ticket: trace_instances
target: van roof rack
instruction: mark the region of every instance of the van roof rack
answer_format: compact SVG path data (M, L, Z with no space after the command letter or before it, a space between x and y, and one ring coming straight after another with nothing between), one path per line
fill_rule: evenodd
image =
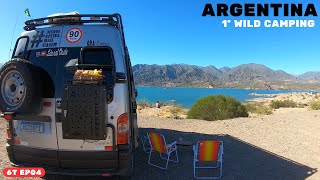
M75 14L71 15L61 15L42 18L34 19L29 20L25 22L25 25L24 30L28 31L36 29L36 27L38 27L50 25L58 25L83 24L92 23L99 24L99 23L112 25L116 25L121 22L119 22L121 18L120 14Z
M124 48L126 45L124 35L123 27L121 15L117 13L114 14L85 14L63 15L47 17L29 20L25 22L25 25L24 30L28 31L35 30L37 26L38 27L52 25L74 25L95 24L105 24L107 25L116 27L120 32L122 36Z

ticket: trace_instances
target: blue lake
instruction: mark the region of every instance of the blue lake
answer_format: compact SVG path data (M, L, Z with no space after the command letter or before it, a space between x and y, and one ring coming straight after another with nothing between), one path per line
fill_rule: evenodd
M173 100L175 105L181 105L185 107L185 108L189 108L195 103L197 99L210 95L221 95L219 94L231 96L237 99L242 102L252 98L257 98L257 96L251 96L250 93L265 94L273 94L293 92L304 92L306 91L294 90L257 90L237 89L221 88L217 89L201 88L187 88L167 87L169 88L163 87L145 87L137 86L138 94L137 100L138 102L146 100L149 103L154 103L157 101L167 103Z

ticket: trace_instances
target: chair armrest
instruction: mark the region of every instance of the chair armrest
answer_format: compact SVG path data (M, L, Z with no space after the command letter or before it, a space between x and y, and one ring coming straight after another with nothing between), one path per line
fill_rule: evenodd
M170 148L174 145L176 145L177 141L172 142L171 144L167 145L166 144L166 148Z
M222 158L224 157L222 157L224 153L223 144L223 143L221 140L220 143L221 143L219 147L220 147L219 153L219 157L218 157L220 162L222 162Z
M193 152L194 156L193 154L194 157L194 159L193 157L194 161L197 161L198 151L197 144L195 145L193 145Z

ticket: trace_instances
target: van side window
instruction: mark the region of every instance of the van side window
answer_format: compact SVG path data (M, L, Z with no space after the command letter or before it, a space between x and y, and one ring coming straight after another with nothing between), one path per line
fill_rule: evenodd
M25 52L28 42L28 38L24 37L22 37L18 39L16 43L16 47L14 48L16 48L14 52L13 57L23 57L25 56Z

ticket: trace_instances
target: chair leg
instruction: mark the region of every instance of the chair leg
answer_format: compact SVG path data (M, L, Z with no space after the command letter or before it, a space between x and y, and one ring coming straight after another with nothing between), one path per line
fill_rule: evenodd
M160 158L166 160L168 158L164 158L162 155L162 153L159 153Z
M179 162L178 152L176 148L175 150L176 157L176 161L173 162Z
M179 158L178 155L177 150L177 149L173 151L175 151L176 159L177 160L173 160L169 159L169 161L174 162L179 162ZM161 158L165 160L168 158L163 157L161 152L160 154L159 152L160 158ZM173 153L171 152L165 155L169 156L167 155Z
M196 160L194 160L194 178L199 179L220 179L222 176L222 166L223 168L222 163L223 162L218 161L217 164L217 166L213 167L196 167ZM196 169L208 169L206 168L215 169L220 168L220 173L219 176L203 177L196 176ZM219 166L220 163L220 167Z
M222 176L222 171L223 165L222 164L224 163L220 162L220 174L219 178L223 177Z
M218 168L219 166L219 161L217 161L216 164L217 165L212 167L214 168Z
M166 166L164 167L151 163L151 157L153 152L152 150L149 154L148 164L153 165L151 166L157 167L161 169L167 169L168 164L168 160L166 163Z
M152 152L152 151L150 151L148 161L149 164L152 164L150 163Z
M194 158L193 166L194 174L194 178L196 178L196 160Z
M142 143L142 147L144 152L147 153L149 153L151 149L150 147L147 147L146 142L148 145L148 141L147 137L141 137L140 139Z
M165 169L167 169L169 161L170 161L170 157L171 153L169 153L167 159L166 165Z

